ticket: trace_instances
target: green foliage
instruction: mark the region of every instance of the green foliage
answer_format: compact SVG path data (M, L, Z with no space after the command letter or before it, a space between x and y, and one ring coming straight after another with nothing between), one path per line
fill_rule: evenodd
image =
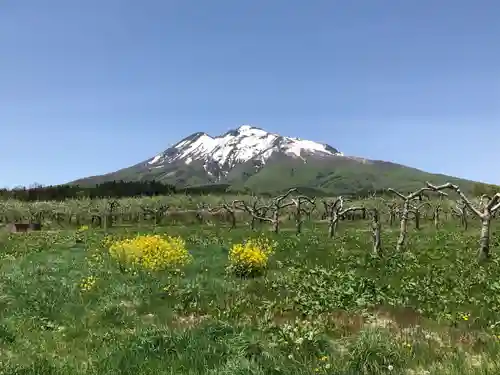
M217 231L213 227L177 226L148 228L116 227L107 232L89 229L81 242L73 230L10 235L0 256L0 374L254 374L416 374L435 373L458 374L498 374L500 347L500 284L496 281L500 272L500 261L496 253L490 263L478 264L476 258L477 227L463 233L448 224L438 232L424 223L421 231L410 231L407 253L394 253L397 232L388 230L382 234L386 252L382 258L371 256L370 234L363 224L344 224L334 241L326 237L326 228L318 224L298 236L286 230L278 235L268 234L277 244L263 276L243 279L226 272L229 252L233 245L256 236L247 230ZM121 268L110 255L106 244L110 238L127 238L150 232L182 237L194 260L176 273L138 268ZM492 247L498 248L498 238L493 238Z
M500 186L491 184L486 184L477 182L473 184L472 190L472 194L477 197L481 197L483 195L493 196L497 193L500 193Z

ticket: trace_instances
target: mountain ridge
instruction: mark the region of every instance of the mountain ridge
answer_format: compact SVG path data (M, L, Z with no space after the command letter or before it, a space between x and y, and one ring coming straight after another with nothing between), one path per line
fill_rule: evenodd
M242 125L236 129L232 129L221 135L213 137L204 132L196 132L182 139L167 149L144 161L108 174L88 177L71 182L74 184L86 185L115 180L131 181L152 180L159 181L181 187L217 184L226 184L235 190L248 189L260 191L274 191L299 186L343 193L362 190L378 190L392 187L409 191L429 179L437 183L448 181L461 184L466 190L474 181L439 174L435 174L392 162L345 155L336 148L324 143L284 136L250 125Z

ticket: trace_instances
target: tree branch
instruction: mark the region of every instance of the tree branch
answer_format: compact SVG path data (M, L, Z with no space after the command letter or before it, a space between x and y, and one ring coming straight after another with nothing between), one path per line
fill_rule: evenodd
M465 195L460 189L457 185L452 184L449 182L445 184L437 186L433 185L429 182L426 182L427 186L431 189L435 191L439 191L445 189L450 189L455 191L460 197L467 207L479 217L480 217L484 216L482 214L472 203Z
M407 197L405 196L401 193L395 190L396 189L389 188L388 191L393 193L399 196L401 199L406 200L407 200Z
M341 216L349 212L361 210L365 210L365 208L360 206L356 206L354 207L349 207L341 211L340 211L338 215Z
M486 207L487 210L493 212L497 209L498 209L499 204L496 204L499 202L500 198L500 193L496 193L489 201Z
M297 191L296 187L291 189L289 189L285 194L274 198L273 201L277 204L281 203L284 199L288 198L291 194Z
M266 217L262 217L256 213L264 208L270 209L271 205L266 206L262 206L258 208L252 208L247 205L245 201L239 200L240 201L235 201L235 204L240 204L242 205L242 209L256 219L268 222L273 223L273 219Z

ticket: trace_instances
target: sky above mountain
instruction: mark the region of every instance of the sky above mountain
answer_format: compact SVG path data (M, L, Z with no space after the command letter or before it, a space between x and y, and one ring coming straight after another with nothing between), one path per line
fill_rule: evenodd
M202 131L215 135L248 123L279 134L327 143L345 154L397 162L429 171L500 184L500 116L500 22L500 3L494 0L388 1L274 1L112 0L69 1L65 0L3 0L0 5L0 171L0 186L28 185L32 183L54 184L113 171L152 157L191 133Z

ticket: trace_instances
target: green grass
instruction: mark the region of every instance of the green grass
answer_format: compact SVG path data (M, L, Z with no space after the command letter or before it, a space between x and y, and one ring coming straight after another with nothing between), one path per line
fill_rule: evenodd
M230 245L256 234L243 229L232 230L196 227L140 228L142 232L163 232L184 237L195 260L182 273L150 272L138 269L123 271L108 255L102 244L105 233L97 231L86 232L83 242L77 242L75 231L19 234L4 238L0 261L0 374L135 374L441 374L498 374L500 370L500 322L500 281L500 261L496 253L488 264L478 265L476 259L477 228L463 234L453 223L437 233L430 226L410 233L408 253L395 254L396 231L386 230L383 235L385 254L381 259L372 257L367 223L341 223L340 237L330 240L325 237L325 228L311 228L299 238L289 230L273 237L279 244L264 276L251 279L241 279L226 273L227 256ZM114 228L109 234L116 237L133 236L139 228ZM79 283L91 275L98 281L90 292L82 292ZM498 238L493 238L493 246L498 249Z

